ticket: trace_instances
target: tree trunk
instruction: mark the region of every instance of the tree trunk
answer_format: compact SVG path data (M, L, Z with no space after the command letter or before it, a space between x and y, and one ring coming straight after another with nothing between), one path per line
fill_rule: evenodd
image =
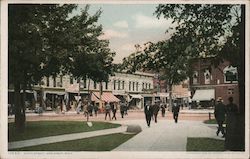
M240 34L240 50L239 54L240 60L239 65L237 69L238 73L238 77L239 97L239 112L232 121L227 123L227 128L231 130L226 135L225 142L225 146L226 150L240 151L244 151L245 149L245 5L241 5L241 13Z
M21 98L20 88L20 84L19 83L15 83L17 84L14 84L14 98L15 114L15 128L18 133L20 133L24 132L25 124L25 119L24 121L25 114L25 110L23 113Z
M169 84L169 111L172 112L172 86L173 85Z

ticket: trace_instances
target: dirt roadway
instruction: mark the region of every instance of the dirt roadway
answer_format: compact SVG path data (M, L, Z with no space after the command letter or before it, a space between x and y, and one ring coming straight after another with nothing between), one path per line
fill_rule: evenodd
M64 114L57 114L50 112L52 113L45 113L41 115L35 114L34 113L30 114L27 113L26 118L27 121L31 121L50 120L54 120L61 121L65 120L74 121L85 121L88 119L81 113L82 114L77 114L74 112L67 113L67 112ZM208 113L180 113L179 116L179 120L183 120L200 121L208 120L210 118L209 117ZM118 113L116 114L117 118L117 120L127 120L125 119L131 120L144 119L145 117L144 112L142 111L138 112L128 112L128 115L125 115L122 119L120 113ZM167 112L165 117L163 117L161 116L161 112L159 112L158 116L158 120L173 120L173 116L171 112ZM101 113L102 114L98 114L96 118L95 116L90 117L90 121L105 121L105 114ZM13 122L14 120L14 116L10 116L8 120L9 122ZM112 118L112 114L111 112L111 116ZM108 121L109 121L108 117L107 120Z

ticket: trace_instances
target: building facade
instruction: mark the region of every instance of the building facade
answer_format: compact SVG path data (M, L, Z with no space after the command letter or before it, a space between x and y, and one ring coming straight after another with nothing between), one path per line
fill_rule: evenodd
M237 80L238 80L237 68L232 66L231 66L229 62L224 60L224 62L220 63L218 67L213 67L211 64L211 59L209 58L203 58L199 59L196 59L194 63L193 64L193 74L190 80L190 87L193 105L194 106L213 107L217 98L222 97L224 104L228 104L228 100L229 96L234 98L234 102L238 105L239 101L238 84Z

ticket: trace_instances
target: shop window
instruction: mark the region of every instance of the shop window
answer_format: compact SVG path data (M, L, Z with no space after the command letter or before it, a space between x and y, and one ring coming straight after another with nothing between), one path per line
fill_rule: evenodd
M237 68L232 66L229 66L225 67L223 71L224 75L224 82L227 83L236 83L238 79Z

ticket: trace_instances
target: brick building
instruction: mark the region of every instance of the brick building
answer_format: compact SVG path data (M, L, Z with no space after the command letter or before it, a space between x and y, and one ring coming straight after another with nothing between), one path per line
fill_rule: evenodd
M231 66L229 62L224 60L223 64L222 62L218 67L211 66L211 58L202 58L194 60L193 67L193 74L191 78L190 79L190 88L192 100L192 105L193 107L198 106L209 107L214 106L215 101L218 97L222 97L224 104L228 104L228 99L231 95L234 99L234 101L238 106L239 102L238 81L237 71L237 68L232 66Z

